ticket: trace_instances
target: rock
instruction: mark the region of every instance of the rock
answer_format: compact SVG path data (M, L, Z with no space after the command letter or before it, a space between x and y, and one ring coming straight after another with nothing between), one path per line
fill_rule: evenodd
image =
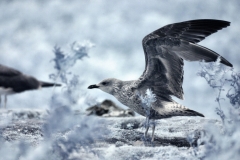
M101 104L97 104L91 107L86 110L87 111L87 115L95 115L105 117L131 117L135 116L135 113L129 109L125 110L118 106L113 102L110 100L104 100Z
M74 123L73 127L57 133L49 138L45 136L42 126L47 123L51 123L52 119L48 122L44 119L39 118L33 119L29 116L19 121L9 117L10 121L0 124L0 134L3 140L9 143L14 143L18 141L23 141L29 143L33 147L37 147L41 144L40 148L45 146L44 143L51 146L52 151L48 151L48 153L54 153L63 158L60 159L87 159L91 157L90 159L116 159L118 160L129 159L198 159L195 154L201 155L199 154L204 151L204 144L200 143L198 146L198 150L195 149L198 140L201 136L201 132L204 132L204 125L213 125L218 126L222 125L219 121L210 119L194 117L177 117L158 120L156 121L155 140L152 144L150 140L151 134L151 129L150 129L146 139L144 135L145 130L144 126L145 118L140 116L134 117L124 117L126 118L112 117L107 118L96 116L91 116L77 115L73 113L70 117L65 117L66 121L64 122ZM0 114L0 119L2 120L6 117L5 113L10 116L7 112ZM36 113L31 109L32 115L38 115L37 113L44 113L42 112L36 111ZM58 122L59 126L65 126L67 123ZM81 121L76 120L81 116ZM12 116L16 115L13 110ZM24 112L28 113L31 111L21 111ZM44 117L40 115L36 117ZM3 147L4 149L4 145L1 141Z
M9 118L14 121L28 120L33 119L31 120L36 119L41 120L48 115L47 111L41 110L34 110L24 109L21 109L17 110L0 110L0 121L1 119L5 119L5 120Z

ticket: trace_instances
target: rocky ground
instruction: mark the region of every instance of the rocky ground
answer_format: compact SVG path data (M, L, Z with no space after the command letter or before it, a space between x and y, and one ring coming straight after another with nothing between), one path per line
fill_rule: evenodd
M155 141L151 144L150 139L152 130L150 128L147 140L143 135L145 131L144 124L145 118L140 116L134 117L107 117L87 116L80 114L74 114L72 117L77 120L80 116L81 121L75 123L72 128L70 127L62 131L54 132L50 139L57 139L57 141L51 140L51 145L53 146L54 154L58 154L58 159L140 159L200 159L195 155L200 155L204 150L204 144L198 140L202 133L204 132L203 127L208 124L220 125L220 121L203 118L193 117L180 117L158 120L155 132ZM20 141L25 142L29 145L28 150L36 149L44 144L49 137L50 136L45 136L44 126L49 122L47 117L49 113L46 111L21 110L17 111L0 111L0 131L3 144L7 142L13 144ZM90 119L85 117L91 117L95 120L88 124L89 120ZM71 133L74 130L76 136L72 136ZM198 142L198 150L194 149ZM63 141L60 137L66 137ZM28 157L32 153L27 153ZM95 129L91 129L94 125Z

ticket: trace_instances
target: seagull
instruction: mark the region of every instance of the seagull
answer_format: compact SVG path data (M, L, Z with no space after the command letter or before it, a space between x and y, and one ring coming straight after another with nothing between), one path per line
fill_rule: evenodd
M6 108L7 99L7 95L9 95L23 92L28 90L32 90L39 89L43 87L50 87L57 86L61 86L61 84L52 83L40 81L35 78L31 76L26 75L17 70L0 64L0 105L1 103L1 98L2 94L5 98L4 99L4 108Z
M113 78L106 79L97 84L91 85L87 88L89 89L98 88L103 91L112 95L119 101L141 115L147 117L147 121L149 124L149 119L153 120L165 118L169 118L175 116L197 116L204 117L204 115L198 112L192 110L174 101L170 96L174 96L180 99L183 99L183 90L182 86L183 80L183 70L184 60L189 61L200 61L211 62L216 61L219 57L221 63L232 68L232 64L215 52L205 47L196 44L201 41L206 37L230 25L230 22L221 20L207 19L200 19L198 20L193 20L170 24L154 31L143 38L142 43L145 56L145 70L138 80L123 81ZM150 108L150 114L147 115L143 104L141 100L141 95L144 95L149 88L157 98ZM151 141L154 141L155 122L153 128ZM144 136L146 137L149 128L148 124Z

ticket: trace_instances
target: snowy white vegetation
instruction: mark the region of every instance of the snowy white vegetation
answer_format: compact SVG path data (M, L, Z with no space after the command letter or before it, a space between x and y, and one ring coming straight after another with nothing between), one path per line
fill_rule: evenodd
M142 106L144 107L146 118L145 125L144 125L146 129L143 140L147 140L146 138L149 127L152 126L153 130L152 137L152 141L154 140L153 136L154 136L155 125L156 125L155 121L151 119L150 120L151 115L151 111L152 105L156 100L156 96L152 91L151 89L147 89L146 92L145 96L141 95L140 94L140 98L142 102Z
M60 48L55 47L54 51L55 55L54 61L57 72L56 74L51 74L49 77L57 81L60 79L65 85L62 90L61 94L53 94L51 102L51 108L49 112L49 116L46 118L46 122L43 126L44 136L45 140L50 142L51 149L47 152L55 152L50 156L56 156L60 159L80 158L79 151L84 149L87 153L91 153L91 149L88 149L89 145L92 144L95 138L99 138L102 135L106 134L107 130L102 131L98 126L99 120L97 123L94 117L88 117L81 115L76 115L73 110L73 107L77 102L80 97L85 95L85 93L81 93L81 87L80 76L75 74L71 74L71 68L76 64L77 60L82 60L83 58L88 56L88 50L94 46L91 42L87 41L80 43L74 42L71 46L71 54L64 54Z
M144 107L146 113L146 117L149 117L150 115L150 109L152 108L152 104L156 101L156 96L152 91L151 89L147 89L146 92L145 96L141 95L140 96L142 102L142 106Z
M83 41L82 43L78 42L73 42L70 47L70 53L64 53L61 49L60 47L55 46L53 51L55 55L55 58L51 61L54 61L55 65L54 68L56 69L57 73L54 73L50 75L50 78L56 81L59 78L63 83L67 84L69 83L68 78L69 80L68 75L72 75L71 71L69 70L75 65L78 60L83 60L84 57L88 57L88 53L89 49L93 47L95 45L89 41Z
M217 93L215 101L217 102L217 106L215 109L216 114L221 118L222 122L221 127L211 126L205 126L205 132L202 132L201 139L200 137L198 145L204 143L205 149L202 154L197 154L194 152L196 156L201 159L238 159L240 155L240 141L238 137L240 134L240 88L240 73L236 73L233 68L226 67L220 63L220 58L214 63L200 63L202 67L202 70L198 72L198 75L205 78L210 87L217 91ZM194 151L198 150L196 147Z
M53 51L55 55L55 58L50 61L52 62L53 60L54 64L54 68L56 69L56 73L49 74L49 78L55 80L53 81L61 82L65 85L64 86L60 95L56 94L55 93L52 97L52 102L56 103L56 101L60 101L66 105L71 106L73 107L81 97L85 97L86 93L83 92L81 88L83 83L83 78L78 74L82 74L80 72L76 74L77 73L72 73L71 69L75 66L78 60L82 60L86 57L88 57L88 52L90 48L94 47L94 44L89 41L86 40L82 42L74 42L70 45L70 49L68 53L63 52L60 47L55 46Z

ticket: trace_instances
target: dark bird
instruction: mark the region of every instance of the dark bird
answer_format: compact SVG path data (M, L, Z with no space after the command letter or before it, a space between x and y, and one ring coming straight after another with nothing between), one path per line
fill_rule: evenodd
M20 93L28 90L32 90L39 89L43 87L50 87L57 86L61 86L61 84L52 83L40 81L35 78L31 76L26 75L17 70L14 69L0 64L0 104L1 102L1 98L2 94L5 98L4 99L5 103L4 104L4 108L6 108L7 99L7 95L15 94L16 93Z
M179 104L172 99L171 96L175 96L178 98L183 99L183 91L182 87L183 79L183 70L184 60L191 61L200 61L211 62L216 61L219 57L222 64L232 67L232 64L215 52L207 48L196 44L206 37L230 25L230 22L220 20L204 19L200 20L193 20L167 25L145 36L142 42L145 58L145 70L138 80L124 81L112 78L103 80L98 84L88 86L88 89L98 88L114 96L122 103L141 115L147 117L147 121L164 118L168 118L174 116L199 116L204 117L204 115ZM155 102L151 105L149 115L146 113L144 105L142 104L141 95L145 95L147 89L150 89L156 97ZM154 135L155 125L153 125L152 142L154 139ZM149 126L148 124L145 134L146 137Z

